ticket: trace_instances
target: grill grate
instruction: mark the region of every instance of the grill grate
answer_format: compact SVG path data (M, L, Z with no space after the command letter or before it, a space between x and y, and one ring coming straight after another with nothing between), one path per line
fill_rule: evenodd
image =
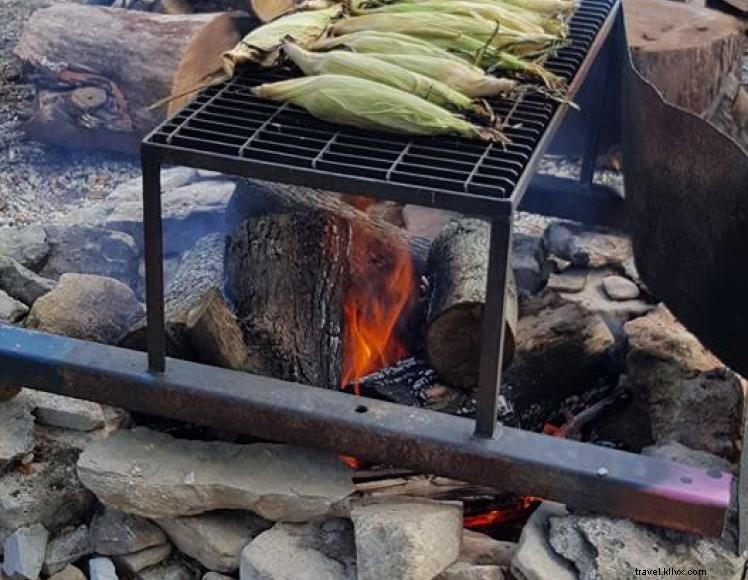
M222 158L243 163L245 170L236 172L334 189L328 179L336 177L335 185L355 193L383 194L378 190L389 188L389 197L455 209L493 213L498 204L504 205L516 195L520 179L528 168L560 105L541 94L527 94L516 100L493 99L489 102L505 125L505 131L513 142L506 146L448 137L416 138L374 133L322 122L296 107L262 100L251 96L249 88L261 83L289 78L291 71L245 71L224 85L206 89L188 106L153 132L146 140L146 144L171 151L172 162L185 162L184 153L190 155L192 164L198 164L194 157ZM616 5L616 0L584 0L569 24L571 42L546 62L547 68L565 79L574 90L574 80ZM265 165L264 173L255 171L259 165Z

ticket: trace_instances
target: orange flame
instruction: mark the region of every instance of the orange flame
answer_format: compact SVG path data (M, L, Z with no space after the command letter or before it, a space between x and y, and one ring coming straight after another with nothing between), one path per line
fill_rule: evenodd
M353 382L355 392L359 394L356 380L386 367L404 358L408 353L407 348L397 336L397 323L416 291L414 269L411 257L406 248L379 259L374 259L367 254L377 245L364 233L360 233L354 241L353 259L358 256L363 258L362 262L370 266L347 288L344 299L345 330L344 339L342 385L344 389Z

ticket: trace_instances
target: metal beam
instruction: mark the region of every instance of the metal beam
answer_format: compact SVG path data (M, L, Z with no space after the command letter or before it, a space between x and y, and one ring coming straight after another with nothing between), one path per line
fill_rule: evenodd
M265 439L304 445L446 476L510 492L563 502L570 506L621 516L644 522L710 535L720 534L730 497L731 475L717 471L706 471L662 460L499 426L493 439L473 436L473 420L429 411L173 359L167 359L166 373L148 373L145 353L4 326L0 330L0 375L4 384L14 384L148 413L232 430Z

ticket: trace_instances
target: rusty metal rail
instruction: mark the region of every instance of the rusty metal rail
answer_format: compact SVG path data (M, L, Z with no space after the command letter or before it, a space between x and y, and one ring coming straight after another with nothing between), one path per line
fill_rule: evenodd
M167 358L166 373L148 373L145 353L4 326L0 330L0 367L4 381L50 392L249 434L259 438L309 446L468 481L523 495L531 495L563 502L567 505L709 535L720 535L731 492L731 475L718 471L706 471L662 460L499 426L493 439L475 436L473 420L429 411L178 360Z

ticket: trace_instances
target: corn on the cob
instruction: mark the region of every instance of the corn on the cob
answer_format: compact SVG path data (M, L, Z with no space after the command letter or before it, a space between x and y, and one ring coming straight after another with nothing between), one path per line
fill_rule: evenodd
M363 129L414 135L457 135L468 138L502 142L506 141L504 135L495 129L476 126L442 108L414 95L373 81L340 75L320 75L260 85L252 89L253 94L262 98L291 103L305 109L314 116L325 121L353 126Z
M282 41L286 38L290 38L302 45L306 45L320 37L334 19L342 14L343 10L342 4L336 4L326 9L292 13L255 29L248 34L231 50L222 55L223 69L229 76L233 76L236 65L253 62L265 67L271 66L276 62Z
M312 43L309 48L316 51L340 48L347 48L356 52L367 53L417 55L429 56L440 59L461 61L462 59L457 55L418 38L393 32L371 31L367 30L318 40Z
M365 54L346 51L310 52L290 42L285 42L282 49L302 71L307 76L328 74L349 76L378 82L418 96L434 104L454 110L473 113L480 116L491 117L491 112L483 103L477 102L435 79Z
M468 97L472 98L489 97L501 95L507 96L518 87L518 81L507 78L499 78L485 73L481 68L463 61L446 60L429 56L415 55L381 54L371 54L375 58L384 61L437 80Z
M551 91L562 91L565 87L565 81L536 62L528 61L520 58L507 52L502 51L497 54L494 63L487 68L490 71L496 68L522 74L540 79Z

